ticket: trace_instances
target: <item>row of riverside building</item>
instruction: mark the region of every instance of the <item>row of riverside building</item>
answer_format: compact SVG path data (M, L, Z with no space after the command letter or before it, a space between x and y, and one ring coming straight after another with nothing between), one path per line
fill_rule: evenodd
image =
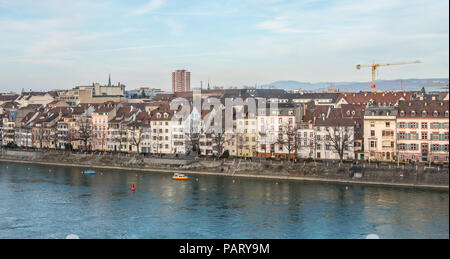
M401 161L448 163L449 159L448 133L449 129L449 92L430 94L419 92L304 93L300 92L292 93L276 89L217 89L189 92L161 93L139 103L128 102L124 96L114 94L113 100L102 94L102 102L86 103L67 102L67 93L53 92L25 92L21 94L0 94L1 140L2 146L41 149L59 149L162 154L190 154L194 152L207 156L227 154L236 157L294 158L326 160L338 159L344 160ZM254 111L236 101L232 110L232 129L217 133L204 130L220 115L226 115L226 99L234 101L254 99L258 102L264 100L266 104ZM181 97L190 104L187 115L183 120L173 119L182 108L171 110L171 102ZM218 107L199 111L193 104L196 98L204 104L214 100L220 101ZM278 109L274 111L270 109L272 103L277 103ZM220 126L225 129L224 121Z

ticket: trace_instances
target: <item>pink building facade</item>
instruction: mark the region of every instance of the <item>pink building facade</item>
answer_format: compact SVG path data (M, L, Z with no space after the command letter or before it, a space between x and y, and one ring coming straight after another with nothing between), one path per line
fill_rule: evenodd
M399 108L399 112L397 118L397 146L400 161L429 162L437 162L435 163L449 162L449 101L420 100L422 101L405 101L400 103Z
M178 70L172 73L172 89L173 93L180 92L189 92L190 90L190 72L189 72L185 70Z

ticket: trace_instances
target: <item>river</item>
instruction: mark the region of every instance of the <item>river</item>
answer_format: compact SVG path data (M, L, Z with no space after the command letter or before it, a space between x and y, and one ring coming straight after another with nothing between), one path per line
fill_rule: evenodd
M391 187L284 181L259 179L235 178L220 176L200 176L190 175L189 181L174 181L169 174L96 169L96 175L86 175L79 173L87 168L80 168L0 162L0 238L66 238L70 233L83 239L96 238L151 238L165 239L178 238L198 239L211 238L254 238L258 239L273 238L364 238L371 233L383 238L449 238L449 192L445 191ZM132 183L137 188L131 192Z

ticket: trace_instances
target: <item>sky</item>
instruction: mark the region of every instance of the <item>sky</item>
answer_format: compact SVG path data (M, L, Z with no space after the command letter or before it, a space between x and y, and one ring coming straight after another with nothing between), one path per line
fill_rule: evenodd
M200 81L209 82L214 86L254 86L281 80L293 80L309 82L371 81L370 69L356 70L356 64L384 63L422 60L421 64L381 67L377 79L422 78L449 78L449 1L443 0L273 0L132 0L0 0L0 92L35 90L69 89L79 85L87 85L97 82L106 84L110 73L112 82L125 84L129 91L143 86L171 90L171 72L181 68L191 71L191 87L200 87Z

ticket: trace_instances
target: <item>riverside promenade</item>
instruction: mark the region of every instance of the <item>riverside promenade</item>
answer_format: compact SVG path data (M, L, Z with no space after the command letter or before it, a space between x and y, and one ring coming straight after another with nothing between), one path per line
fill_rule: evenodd
M313 162L299 161L295 162L254 159L225 159L165 156L150 155L98 153L85 154L51 150L34 152L13 150L3 150L0 154L0 161L6 163L23 163L78 167L83 169L92 168L113 169L154 173L174 173L178 172L195 175L218 175L230 177L239 177L281 180L327 182L350 184L381 185L399 187L410 187L449 190L449 174L448 167L439 166L430 168L423 164L398 165L373 163L369 164L341 163L334 161L327 161Z

